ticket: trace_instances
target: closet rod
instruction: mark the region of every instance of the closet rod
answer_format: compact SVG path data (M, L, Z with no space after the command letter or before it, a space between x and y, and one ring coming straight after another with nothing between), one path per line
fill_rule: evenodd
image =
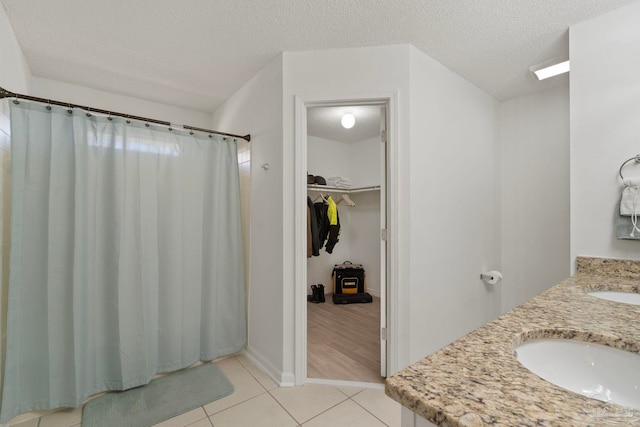
M0 87L0 99L9 98L21 99L31 101L52 105L56 105L70 108L76 108L91 112L126 118L126 119L135 120L172 127L171 123L166 121L127 114L79 105L71 103L58 101L14 93ZM185 125L172 125L175 127L181 127L182 129L226 136L244 139L249 142L251 141L251 135L249 134L243 136L234 134L201 128Z

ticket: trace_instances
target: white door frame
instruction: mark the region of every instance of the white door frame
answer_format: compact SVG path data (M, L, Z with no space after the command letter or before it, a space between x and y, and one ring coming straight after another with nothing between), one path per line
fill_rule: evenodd
M294 252L294 279L295 283L294 302L294 328L295 346L294 365L295 385L303 385L307 380L307 264L306 250L307 168L307 108L320 106L384 104L387 109L387 202L387 268L386 272L387 314L387 371L388 375L398 371L398 351L397 328L398 311L397 284L398 270L397 249L398 211L396 202L398 198L397 119L397 92L377 92L373 93L333 96L324 96L318 93L296 95L294 124L295 128L294 153L295 160L294 173L294 217L295 221Z

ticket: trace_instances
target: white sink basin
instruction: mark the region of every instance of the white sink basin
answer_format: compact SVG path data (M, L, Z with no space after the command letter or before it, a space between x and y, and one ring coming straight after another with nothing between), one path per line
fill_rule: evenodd
M593 291L588 293L588 295L607 300L617 302L636 305L640 305L640 294L636 293L616 291Z
M640 355L606 346L577 340L559 339L543 339L526 342L516 348L516 357L521 364L540 377L554 384L584 396L640 410Z

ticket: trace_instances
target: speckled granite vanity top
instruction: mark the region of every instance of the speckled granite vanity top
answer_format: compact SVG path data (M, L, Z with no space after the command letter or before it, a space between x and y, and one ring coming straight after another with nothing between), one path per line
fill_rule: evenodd
M515 347L525 341L538 338L571 338L600 343L634 352L640 353L640 306L612 302L586 295L590 290L616 290L640 292L640 261L629 261L579 257L575 275L496 319L388 378L385 386L386 394L434 424L446 426L640 426L640 411L602 402L573 393L539 378L520 364L512 353Z

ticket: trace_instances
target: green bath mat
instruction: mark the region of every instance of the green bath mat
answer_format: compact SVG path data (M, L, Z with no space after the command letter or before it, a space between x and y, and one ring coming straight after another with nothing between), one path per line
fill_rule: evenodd
M84 406L82 414L82 427L148 427L231 394L234 390L233 386L216 365L211 363L207 363L196 367L187 369L152 381L147 385L120 392L112 392L87 402Z

